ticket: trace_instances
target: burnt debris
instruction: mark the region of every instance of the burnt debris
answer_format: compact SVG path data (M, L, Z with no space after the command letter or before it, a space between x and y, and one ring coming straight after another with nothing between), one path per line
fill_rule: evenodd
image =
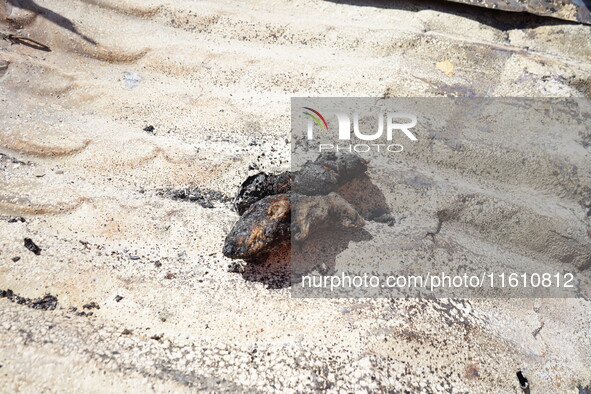
M286 172L279 174L268 174L263 172L250 176L242 183L234 200L234 209L242 216L251 205L267 196L282 194L289 194L293 189L299 194L310 195L326 195L337 190L338 187L364 174L367 169L367 162L358 156L350 154L337 155L333 152L321 154L314 162L307 162L298 172Z
M83 309L89 310L94 309L100 309L100 306L94 301L87 304L83 305Z
M520 388L525 392L529 392L529 383L528 379L524 376L521 370L518 370L516 374L517 377L520 385Z
M344 154L326 153L320 155L316 160L305 163L299 171L276 174L261 173L248 177L240 187L234 202L234 208L241 216L226 238L223 250L224 255L230 258L251 261L261 261L273 251L290 244L292 236L296 242L304 241L312 232L330 225L348 229L358 229L365 225L364 219L350 203L338 194L338 188L359 177L364 176L367 169L367 161L354 154Z
M333 152L329 152L320 155L315 163L332 170L336 172L339 185L345 184L353 179L363 175L367 170L368 161L367 161L356 155L352 154L348 154L338 155Z
M158 194L172 199L181 201L194 202L200 205L204 208L215 208L214 202L227 203L233 200L219 191L197 188L185 188L183 189L172 189L160 190Z
M68 310L68 311L76 316L87 317L93 316L93 312L89 311L88 312L82 311L78 311L78 308L76 307L70 307Z
M249 207L256 202L268 196L280 194L288 194L291 190L292 173L287 172L277 175L262 172L255 175L249 176L242 184L233 202L234 208L240 215L244 214Z
M375 222L389 224L387 225L392 226L396 223L395 217L384 208L376 208L368 212L367 219Z
M223 250L224 255L231 258L249 260L265 256L271 251L290 242L291 208L289 194L280 194L265 197L250 206L227 236Z
M24 238L24 245L28 250L32 252L36 255L40 255L42 250L39 246L34 243L31 238Z
M16 303L22 305L35 309L46 310L52 310L56 309L58 301L57 297L50 294L46 294L45 296L34 299L32 299L20 296L14 293L10 288L6 290L0 290L0 298L6 298L11 301Z
M315 195L325 195L337 191L338 187L343 185L364 174L367 169L367 161L354 154L349 154L337 155L333 152L321 154L314 162L308 162L303 165L302 169L297 172L297 176L294 177L294 189L297 193L310 196Z

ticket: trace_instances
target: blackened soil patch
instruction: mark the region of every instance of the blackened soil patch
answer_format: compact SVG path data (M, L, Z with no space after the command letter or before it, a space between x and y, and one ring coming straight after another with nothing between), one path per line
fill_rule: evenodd
M159 190L159 195L176 200L199 203L203 208L214 208L214 202L227 203L232 202L232 199L218 191L208 189L194 188L185 188L183 189L171 189Z

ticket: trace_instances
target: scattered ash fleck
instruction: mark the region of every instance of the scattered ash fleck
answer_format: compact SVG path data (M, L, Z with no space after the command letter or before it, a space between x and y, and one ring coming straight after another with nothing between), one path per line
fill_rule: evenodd
M176 278L176 274L172 273L168 272L170 273L168 273L165 275L165 279L170 279L168 280Z
M25 162L17 159L13 157L3 153L0 153L0 162L23 165L30 165L33 163L29 162Z
M39 298L33 299L28 298L17 295L10 289L6 290L0 290L0 298L6 298L9 300L18 304L27 306L34 309L49 310L54 310L57 306L58 300L55 296L48 294L44 296Z
M121 335L131 335L132 333L132 331L128 329L124 329L121 333Z
M82 311L78 312L78 308L76 307L72 307L68 309L68 312L72 313L76 316L89 317L93 315L93 312L88 312ZM84 308L86 306L85 304Z
M100 309L100 306L94 301L87 304L83 305L83 309L91 310L92 309Z
M176 200L192 202L196 202L204 208L214 208L214 202L227 203L232 201L231 198L218 191L206 189L194 188L184 188L175 190L171 189L158 191L160 195Z
M77 316L84 316L89 317L93 315L93 312L85 312L84 311L76 313Z
M155 130L154 126L150 125L148 126L146 126L143 130L149 133L154 134L154 130Z
M157 341L161 341L163 337L163 334L156 334L158 335L154 335L151 337L149 338Z
M25 247L36 255L40 255L42 250L39 246L34 243L31 238L25 238L24 241L24 245Z
M121 295L116 295L115 300L116 302L120 302L124 297L120 296Z
M26 221L25 218L21 217L11 217L7 219L8 223L13 223L20 222L24 223Z

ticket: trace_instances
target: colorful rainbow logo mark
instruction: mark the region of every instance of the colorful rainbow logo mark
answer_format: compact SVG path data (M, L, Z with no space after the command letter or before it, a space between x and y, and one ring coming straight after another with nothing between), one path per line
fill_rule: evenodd
M324 117L317 111L311 108L307 107L302 107L305 109L311 112L303 112L310 117L317 123L320 128L326 128L324 129L328 131L328 125Z

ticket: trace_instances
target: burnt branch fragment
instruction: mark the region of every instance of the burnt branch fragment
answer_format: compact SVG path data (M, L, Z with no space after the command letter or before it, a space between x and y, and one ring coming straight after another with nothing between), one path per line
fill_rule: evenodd
M226 238L223 250L224 255L230 258L251 261L261 261L271 252L285 246L290 246L292 235L297 242L304 241L313 232L332 225L341 228L358 229L365 225L364 219L350 203L337 193L339 187L359 177L364 176L367 169L367 161L353 154L336 155L335 153L321 154L315 161L305 163L299 171L276 174L261 173L248 177L240 187L234 202L234 207L241 216Z

